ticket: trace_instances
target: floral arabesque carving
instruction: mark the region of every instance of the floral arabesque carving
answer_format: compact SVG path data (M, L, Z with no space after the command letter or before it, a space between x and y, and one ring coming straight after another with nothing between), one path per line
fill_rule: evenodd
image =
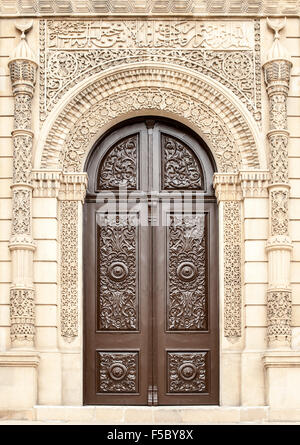
M106 352L98 352L97 363L98 379L97 392L104 393L135 393L139 391L138 382L139 352Z
M268 291L267 296L267 304L268 334L269 341L287 341L289 344L291 340L291 329L292 307L292 297L291 292L287 291Z
M270 163L271 177L272 183L283 183L288 184L288 136L285 134L272 133L274 134L269 134L270 152Z
M282 130L283 129L287 129L287 106L286 99L285 95L281 94L275 94L270 97L270 128L271 130L278 129Z
M182 115L202 128L203 132L211 142L212 147L220 166L223 171L231 171L238 167L240 161L240 157L235 148L232 135L226 131L220 118L209 109L206 105L191 101L190 97L182 93L181 94L168 91L167 89L140 88L136 91L128 91L111 96L98 104L94 105L78 122L74 130L70 133L62 152L60 163L65 171L80 171L84 157L89 148L91 139L98 133L99 129L113 118L125 113L133 110L154 109L158 109Z
M271 206L271 236L278 235L288 235L288 226L289 222L288 209L288 202L289 194L288 190L273 190L270 192Z
M61 271L60 275L61 285L61 335L68 341L72 341L78 334L78 201L60 201L60 222L61 264Z
M176 64L204 74L217 80L231 90L247 107L253 114L256 120L261 120L260 80L260 66L257 62L260 58L260 45L256 44L260 37L259 21L245 22L247 31L235 23L226 22L218 26L201 22L168 22L164 25L160 22L117 21L113 22L102 21L96 22L58 21L47 20L40 23L40 41L42 60L40 74L41 82L40 120L45 120L47 114L67 91L83 79L110 68L127 64L154 62ZM201 39L197 34L196 27L201 28ZM234 27L240 28L238 39ZM153 38L149 38L149 32L153 34ZM145 34L143 38L138 36ZM208 35L213 30L212 35Z
M32 135L23 134L21 135L16 135L13 139L13 184L31 184L31 161L32 139Z
M14 124L14 128L17 129L23 129L30 130L31 128L31 113L32 99L31 95L27 94L19 94L15 96L15 100L14 117L15 115Z
M224 225L224 333L225 337L232 338L241 336L241 256L241 203L238 201L224 201L224 213L223 217Z
M12 212L13 210L12 231L12 236L16 235L25 234L31 235L31 189L15 189L13 192L13 207Z
M10 293L10 308L11 330L11 337L12 341L18 340L22 342L26 341L32 342L34 337L35 329L35 314L34 293L34 289L21 289L11 288Z

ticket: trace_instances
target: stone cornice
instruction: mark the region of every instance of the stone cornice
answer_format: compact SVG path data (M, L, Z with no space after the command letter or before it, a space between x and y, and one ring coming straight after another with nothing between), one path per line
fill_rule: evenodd
M300 13L299 1L295 0L283 0L279 2L271 2L267 0L262 0L258 2L254 0L244 0L242 3L235 0L216 0L212 2L207 2L196 0L176 2L169 0L151 0L129 1L120 1L112 0L108 2L99 2L99 0L67 0L63 1L53 0L46 2L37 2L33 0L29 0L25 2L20 2L17 0L12 0L9 2L0 3L0 12L2 17L27 16L67 16L71 15L84 16L143 16L201 16L259 16L263 17L268 15L277 16L275 15L296 16Z

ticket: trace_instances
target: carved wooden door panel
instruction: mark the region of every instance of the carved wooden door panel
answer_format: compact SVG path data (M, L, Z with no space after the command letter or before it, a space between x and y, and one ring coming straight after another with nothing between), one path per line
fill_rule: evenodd
M208 155L196 139L180 129L152 119L126 126L111 133L96 148L88 161L89 186L84 211L84 403L89 404L160 405L218 404L218 301L216 205L212 187L213 167Z

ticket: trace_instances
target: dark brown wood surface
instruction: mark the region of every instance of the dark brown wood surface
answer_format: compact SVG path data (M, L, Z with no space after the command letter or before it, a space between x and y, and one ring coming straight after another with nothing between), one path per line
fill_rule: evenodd
M218 258L217 208L212 186L213 166L205 145L181 126L150 118L130 123L114 130L96 145L87 163L89 182L84 209L83 265L84 291L84 404L131 405L174 405L219 404ZM127 192L135 194L134 199L128 202L127 195L117 188L120 183L127 184ZM180 211L182 191L190 205L183 215ZM149 224L141 224L144 217Z

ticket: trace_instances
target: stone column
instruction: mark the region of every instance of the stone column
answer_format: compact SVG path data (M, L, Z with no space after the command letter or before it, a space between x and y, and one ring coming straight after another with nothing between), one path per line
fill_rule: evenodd
M12 261L12 283L10 294L11 350L0 353L0 409L11 410L20 409L24 410L23 418L31 418L33 414L33 405L37 403L37 368L39 361L39 357L34 348L35 322L35 293L33 285L33 255L35 248L32 236L32 148L33 134L31 124L31 109L36 77L37 63L33 54L26 41L25 34L32 26L32 21L23 25L16 25L17 29L22 32L21 41L14 51L9 62L10 74L14 99L14 128L12 132L13 145L14 149L12 197L12 229L9 247Z
M35 249L32 236L32 152L33 134L31 126L32 104L37 66L34 56L26 41L25 32L32 27L32 22L27 25L16 28L22 31L21 41L15 50L9 62L10 73L13 93L15 101L14 114L14 129L12 133L14 151L12 197L13 202L12 223L12 230L9 248L11 252L12 264L12 285L10 293L11 315L11 339L13 348L32 348L34 344L35 322L35 300L33 282L33 253Z
M288 209L289 199L288 160L288 142L289 134L287 130L287 98L290 78L291 62L286 51L279 41L279 31L284 26L283 24L273 25L268 21L269 25L275 32L273 44L269 52L263 68L270 107L269 111L270 129L267 135L269 143L270 155L269 163L270 167L269 201L269 238L267 242L268 266L267 315L267 323L268 327L267 334L270 349L285 349L290 347L291 339L291 322L292 300L289 275L290 269L290 260L292 245L289 236L289 220Z
M268 24L275 33L273 43L263 67L267 91L269 99L269 109L270 129L267 135L269 143L270 160L269 211L269 237L266 248L268 257L267 321L268 348L263 357L265 376L266 398L265 403L271 407L269 415L270 420L278 420L278 409L285 418L291 418L291 409L300 408L299 380L300 376L300 356L299 351L292 351L291 344L292 295L290 284L290 261L292 245L289 235L289 216L288 212L290 187L288 177L288 142L289 134L287 130L287 98L292 64L286 51L279 41L279 32L285 25L285 21L271 21L267 19Z

